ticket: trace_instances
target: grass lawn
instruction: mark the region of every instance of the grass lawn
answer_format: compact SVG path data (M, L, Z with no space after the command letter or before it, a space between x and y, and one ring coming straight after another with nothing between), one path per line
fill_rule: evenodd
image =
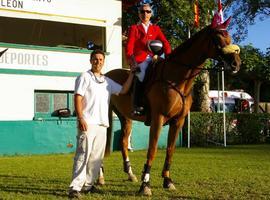
M174 199L178 200L185 199L270 199L270 145L246 145L244 146L229 146L225 148L220 147L212 148L180 148L175 151L173 163L171 167L171 176L176 185L177 190L172 192L162 189L162 183L161 172L165 156L165 150L159 150L151 171L151 183L153 195L151 199L169 200ZM0 199L8 199L12 200L17 199L67 199L68 186L70 182L73 159L73 154L59 154L57 155L9 156L4 156L0 157ZM111 156L105 159L105 165L106 185L100 188L103 192L99 194L84 195L83 199L148 199L150 198L137 196L136 193L140 186L140 182L136 183L128 182L126 174L122 171L122 160L120 152L113 152ZM146 156L146 151L136 151L129 154L134 173L140 178L141 173Z

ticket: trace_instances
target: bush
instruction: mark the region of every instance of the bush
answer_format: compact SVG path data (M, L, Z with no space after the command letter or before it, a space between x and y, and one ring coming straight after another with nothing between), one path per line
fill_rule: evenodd
M225 125L226 129L226 138L227 144L253 144L264 143L269 142L270 135L269 134L270 114L257 114L243 113L239 114L233 113L226 113L226 121ZM191 112L191 125L190 129L191 137L191 145L202 146L213 145L224 145L223 117L223 113L213 113ZM187 144L187 123L186 123L183 130L183 142Z

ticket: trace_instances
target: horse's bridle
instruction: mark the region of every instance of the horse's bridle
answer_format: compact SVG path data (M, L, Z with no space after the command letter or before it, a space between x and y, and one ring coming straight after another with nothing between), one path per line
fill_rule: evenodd
M216 49L217 49L218 53L217 52L218 57L216 59L218 62L218 64L211 69L213 69L219 71L223 71L225 65L229 65L229 64L226 59L225 56L229 54L240 54L240 50L239 46L235 44L231 44L225 45L222 46L218 41L217 35L223 35L224 37L228 35L228 34L227 30L221 30L211 29L210 32L211 35L215 34L215 35L211 37ZM217 68L220 67L222 68ZM222 63L224 64L221 64Z

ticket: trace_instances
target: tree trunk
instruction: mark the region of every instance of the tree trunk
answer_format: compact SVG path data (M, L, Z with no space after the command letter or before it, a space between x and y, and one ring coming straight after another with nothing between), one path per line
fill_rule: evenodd
M193 88L193 100L192 111L206 112L210 112L211 111L210 106L210 100L208 95L209 93L209 72L204 70L196 81Z
M257 113L259 112L259 108L260 96L260 89L262 82L259 80L254 80L254 112Z

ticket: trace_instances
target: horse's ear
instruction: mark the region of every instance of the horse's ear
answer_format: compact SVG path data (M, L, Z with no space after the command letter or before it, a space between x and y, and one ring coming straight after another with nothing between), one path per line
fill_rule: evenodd
M231 20L231 16L224 22L222 24L222 19L220 15L217 13L216 12L212 20L211 27L211 28L215 29L226 30Z
M218 14L216 13L215 13L212 20L211 24L211 28L215 29L218 25L220 21L220 18Z
M231 20L231 16L223 23L218 25L216 28L220 30L226 30Z

